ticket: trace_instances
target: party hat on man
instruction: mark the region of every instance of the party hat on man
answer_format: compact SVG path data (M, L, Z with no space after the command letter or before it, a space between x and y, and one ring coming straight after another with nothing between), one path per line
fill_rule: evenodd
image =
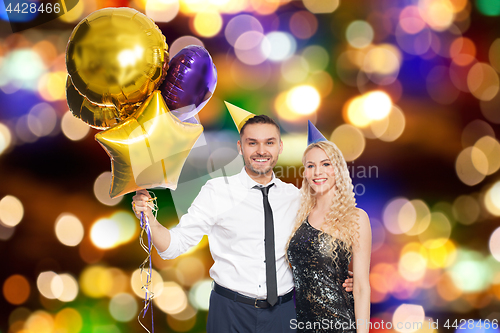
M249 119L255 116L255 114L249 112L232 104L225 101L226 106L239 132L243 126L247 121Z
M327 141L327 140L315 126L308 120L308 145L310 145L310 144L322 141Z

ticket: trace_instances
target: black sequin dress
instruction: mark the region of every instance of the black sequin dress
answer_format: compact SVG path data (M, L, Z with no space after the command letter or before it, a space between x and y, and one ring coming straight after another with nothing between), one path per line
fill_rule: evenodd
M354 300L352 292L347 292L342 285L348 276L348 269L349 261L347 252L338 246L338 268L329 253L331 246L331 236L311 226L306 220L297 230L290 242L288 250L288 257L292 267L296 294L297 332L356 332L355 327Z

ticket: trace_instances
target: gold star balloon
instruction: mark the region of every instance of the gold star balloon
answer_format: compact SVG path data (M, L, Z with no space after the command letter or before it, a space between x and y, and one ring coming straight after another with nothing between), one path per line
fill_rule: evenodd
M121 112L131 114L139 103L145 100L160 84L166 74L168 66L168 46L162 33L152 20L143 14L131 8L107 8L95 11L81 21L74 29L68 42L66 56L66 65L73 84L80 94L93 103L106 106L113 105Z
M112 198L141 189L158 187L176 189L181 170L188 155L203 130L202 125L179 121L169 110L159 91L154 91L132 116L115 126L99 133L95 137L111 158L112 166L112 177L110 194Z

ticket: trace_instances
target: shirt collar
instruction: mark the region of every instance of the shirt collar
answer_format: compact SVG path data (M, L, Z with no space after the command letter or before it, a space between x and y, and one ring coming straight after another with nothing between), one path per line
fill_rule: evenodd
M270 182L264 185L263 185L259 183L254 180L248 175L244 166L242 170L239 175L239 178L244 187L250 189L257 185L258 186L267 186L271 184L275 184L275 187L279 185L277 180L278 180L275 176L274 171L272 174L272 178Z

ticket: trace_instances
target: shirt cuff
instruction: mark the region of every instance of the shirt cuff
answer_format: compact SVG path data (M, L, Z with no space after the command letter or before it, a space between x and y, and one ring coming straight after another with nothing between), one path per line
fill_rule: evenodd
M170 238L171 238L169 247L166 250L162 252L157 251L160 257L165 260L169 259L173 259L179 256L180 255L179 250L179 240L176 234L173 230L169 230L170 234Z

